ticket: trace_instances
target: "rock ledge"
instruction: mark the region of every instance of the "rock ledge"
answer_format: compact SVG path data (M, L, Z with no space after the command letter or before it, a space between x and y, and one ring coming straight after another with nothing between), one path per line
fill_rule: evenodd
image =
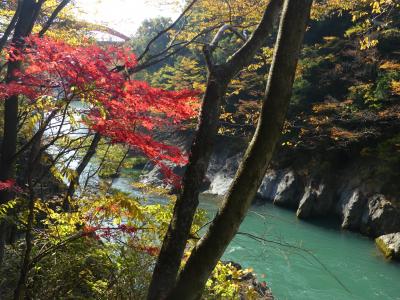
M393 233L385 235L378 237L375 241L378 247L383 253L387 258L391 259L400 260L400 232L396 232L398 233Z

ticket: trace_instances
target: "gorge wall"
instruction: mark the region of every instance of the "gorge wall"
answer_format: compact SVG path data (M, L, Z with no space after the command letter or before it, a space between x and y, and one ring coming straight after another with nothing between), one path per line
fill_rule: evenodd
M397 165L387 161L383 161L376 156L363 155L364 144L349 145L345 148L323 148L310 150L300 149L278 149L254 201L254 205L261 205L267 201L271 201L276 205L295 211L299 218L306 220L328 216L335 216L341 223L341 228L356 231L373 238L400 231L400 173ZM204 193L219 195L224 195L227 191L238 167L248 140L244 138L219 136L216 143L203 188ZM146 184L163 185L162 177L157 167L152 165L147 165L147 174L140 179ZM190 144L192 133L181 133L166 137L171 143L187 148ZM183 174L183 168L175 168L176 173Z

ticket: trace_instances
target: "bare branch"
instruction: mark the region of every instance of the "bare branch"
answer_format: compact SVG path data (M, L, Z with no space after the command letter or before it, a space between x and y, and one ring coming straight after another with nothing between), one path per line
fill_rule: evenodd
M51 15L47 21L43 26L39 33L39 37L45 36L44 35L50 27L58 15L65 6L69 4L71 0L63 0L56 8Z
M161 31L154 37L150 40L145 49L138 57L137 60L140 61L141 61L148 52L150 49L152 44L164 34L169 31L174 27L176 26L176 25L186 14L193 6L198 0L192 0L189 4L183 11L175 21L170 25Z

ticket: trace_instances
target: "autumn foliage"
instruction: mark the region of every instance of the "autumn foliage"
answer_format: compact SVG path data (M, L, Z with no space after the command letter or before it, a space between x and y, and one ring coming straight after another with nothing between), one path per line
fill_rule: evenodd
M116 72L116 65L123 65L127 68L132 68L137 64L136 57L129 49L115 46L100 47L96 45L82 46L73 46L61 41L33 36L25 40L26 46L22 53L12 46L8 50L7 59L21 61L24 66L23 71L14 73L15 80L0 84L0 98L4 99L13 95L23 96L32 104L45 99L47 112L63 109L67 105L74 101L83 101L89 108L85 113L84 119L89 128L109 138L114 142L127 144L133 149L141 152L148 158L159 165L166 175L176 183L177 179L166 166L167 161L178 165L186 163L185 155L177 146L170 146L158 141L154 137L154 131L173 126L180 126L182 122L195 116L197 112L197 92L189 90L171 91L154 88L145 82L132 79L124 72Z

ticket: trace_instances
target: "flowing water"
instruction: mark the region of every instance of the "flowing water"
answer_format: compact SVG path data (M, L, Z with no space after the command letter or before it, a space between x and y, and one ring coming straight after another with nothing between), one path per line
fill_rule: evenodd
M302 221L297 219L294 212L285 210L267 203L261 206L253 206L244 221L240 229L243 234L237 235L226 251L223 260L232 260L247 268L253 268L260 281L266 281L278 300L290 299L301 300L334 300L355 299L359 300L380 299L400 299L400 264L386 261L376 248L372 240L355 233L339 230L335 220L324 220L312 223ZM201 200L201 207L207 210L211 219L216 214L218 199L203 196ZM115 183L114 187L137 195L136 191L132 190L127 180L119 179ZM260 237L268 241L255 240L254 237ZM165 201L156 197L152 201Z

